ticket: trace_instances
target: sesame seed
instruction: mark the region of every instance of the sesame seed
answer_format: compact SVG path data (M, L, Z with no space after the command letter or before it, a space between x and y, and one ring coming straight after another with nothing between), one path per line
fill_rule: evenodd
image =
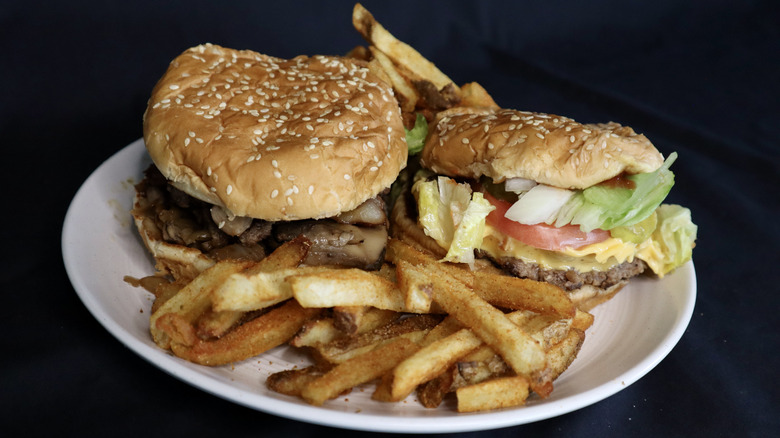
M346 180L350 180L351 178L352 177L348 174L344 174L344 179Z
M270 197L272 198L272 199L277 197L279 192L277 191L279 190L274 189L271 193Z
M227 196L228 195L230 195L232 193L233 189L232 185L228 185L226 189Z

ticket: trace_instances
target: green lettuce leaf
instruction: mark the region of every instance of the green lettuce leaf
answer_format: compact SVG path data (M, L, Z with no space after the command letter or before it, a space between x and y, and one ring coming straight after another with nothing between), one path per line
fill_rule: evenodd
M617 227L634 225L648 218L664 200L674 184L674 175L669 169L677 157L677 153L672 153L658 170L648 173L632 175L628 177L634 184L634 189L615 187L604 184L597 185L575 193L569 200L547 223L562 226L568 224L580 225L581 229L586 232L596 229L610 230Z
M442 261L473 264L474 260L474 249L479 248L482 242L486 217L495 208L483 196L481 192L473 192L468 184L461 184L449 178L441 176L434 180L418 180L414 185L412 191L417 200L419 215L418 221L426 234L448 251Z
M663 255L662 265L657 273L661 276L675 269L691 259L698 228L692 221L690 210L681 206L672 204L663 204L657 208L658 224L651 238Z
M417 112L415 123L412 129L405 129L408 151L409 155L415 155L422 151L428 132L428 126L427 121L423 115Z

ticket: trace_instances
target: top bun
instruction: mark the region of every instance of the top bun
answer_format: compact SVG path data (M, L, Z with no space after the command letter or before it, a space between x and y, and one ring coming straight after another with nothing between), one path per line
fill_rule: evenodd
M438 113L429 130L430 134L423 149L421 160L422 165L437 173L453 176L476 178L484 175L496 182L518 177L561 188L582 189L612 178L625 172L630 174L652 172L662 165L663 157L645 136L636 134L632 129L615 123L601 124L580 124L569 118L554 115L502 109L481 109L457 107Z
M359 61L347 58L323 56L301 56L288 60L206 44L189 49L172 61L166 73L155 86L144 116L144 137L150 156L162 173L173 185L194 197L226 209L232 214L274 221L330 217L352 209L389 187L406 164L407 149L399 106L390 87L373 74Z

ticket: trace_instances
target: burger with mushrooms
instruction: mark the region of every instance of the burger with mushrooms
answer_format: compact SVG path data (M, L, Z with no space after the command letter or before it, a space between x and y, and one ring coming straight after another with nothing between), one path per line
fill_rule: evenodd
M649 270L661 277L690 259L696 236L696 227L691 221L690 210L676 205L661 205L675 181L669 167L676 158L676 153L665 159L646 137L618 124L580 124L566 117L496 108L453 108L439 113L431 123L419 161L422 169L415 173L405 197L396 202L391 216L394 235L428 249L447 261L473 264L475 256L489 259L512 275L551 283L563 288L582 309L589 309L611 297L633 277Z
M328 56L300 56L289 60L207 44L191 48L175 58L152 92L144 118L144 141L153 162L136 188L137 194L133 214L142 239L155 258L158 270L176 277L189 277L220 259L260 259L283 242L304 235L312 244L304 263L338 265L371 269L381 265L389 229L384 194L406 164L407 148L399 107L390 86L371 73L360 60Z

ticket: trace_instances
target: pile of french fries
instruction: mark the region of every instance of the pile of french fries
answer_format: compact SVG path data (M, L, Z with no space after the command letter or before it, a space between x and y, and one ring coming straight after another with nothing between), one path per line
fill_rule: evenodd
M455 395L458 412L474 412L523 405L532 392L543 398L550 395L554 381L575 359L594 316L576 308L564 291L549 284L508 276L488 263L477 262L473 270L467 266L440 262L438 257L417 244L390 238L383 267L376 271L302 264L311 243L300 237L282 245L260 262L219 261L188 280L147 282L145 286L155 294L150 321L151 338L161 348L191 362L209 366L227 365L252 358L281 345L308 351L312 365L271 374L266 383L271 390L299 398L318 406L359 386L376 381L373 400L396 403L414 394L423 407L436 408L446 397ZM366 60L371 69L393 86L404 114L427 112L426 116L450 106L497 107L490 95L476 82L458 86L415 50L394 37L358 3L353 10L353 24L371 45L352 50L349 55Z
M375 19L372 14L358 2L353 9L352 23L355 28L369 44L368 48L360 45L349 52L349 56L367 61L370 70L391 85L407 122L415 120L412 116L416 113L422 113L429 121L436 112L455 106L499 108L488 92L478 82L471 82L458 86L434 64L409 45L399 40Z
M573 361L594 318L589 314L578 310L563 291L549 284L508 276L486 263L473 270L466 266L439 262L435 256L401 240L390 239L383 268L372 272L349 268L301 265L311 244L305 238L299 238L284 244L260 262L219 261L190 280L157 283L150 322L152 338L157 345L184 359L203 365L218 366L246 360L283 344L309 351L312 365L269 375L268 388L319 405L365 383L377 382L372 398L379 401L402 401L415 392L421 405L436 408L449 393L455 393L459 413L523 405L531 392L545 398L552 391L552 383Z

